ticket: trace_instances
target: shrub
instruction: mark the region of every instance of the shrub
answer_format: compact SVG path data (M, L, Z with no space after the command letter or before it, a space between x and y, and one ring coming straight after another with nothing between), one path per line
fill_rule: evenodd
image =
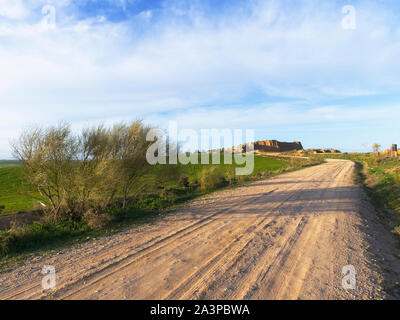
M400 226L396 226L392 231L393 233L399 236L400 236Z
M265 177L271 176L270 175L274 172L270 170L266 170L262 172L262 176Z
M90 230L87 224L80 222L80 223L69 220L56 224L51 224L35 222L26 226L13 226L10 230L0 232L0 256L3 256L14 253L19 253L34 248L40 247L62 240L87 233Z
M163 189L167 191L163 191L161 195L155 194L151 194L137 198L133 205L135 209L154 210L160 210L165 208L169 206L173 201L169 198L168 193L169 195L169 190L167 189Z
M102 229L108 225L112 220L112 217L107 214L100 214L93 209L90 209L84 213L84 219L92 230L98 230Z
M187 188L190 186L189 179L188 175L182 174L179 179L178 181L178 185L182 187Z
M250 177L247 175L239 175L237 179L239 183L243 183L250 180Z
M235 184L236 180L235 172L235 168L234 167L230 167L227 171L226 174L228 183L231 185Z
M80 135L73 135L69 124L63 124L45 129L39 128L28 130L22 133L18 140L13 143L13 154L23 164L27 179L44 199L44 210L47 211L48 220L59 221L70 219L80 221L83 217L84 213L91 209L102 212L106 211L116 200L117 195L122 196L122 207L126 207L129 195L137 185L144 185L140 180L147 172L150 167L146 160L146 150L150 143L145 137L151 128L145 126L139 121L134 121L128 125L118 123L111 129L107 129L101 125L83 130Z
M206 167L200 172L199 181L200 186L202 191L213 189L221 185L226 181L223 175L220 170L219 171L217 167Z

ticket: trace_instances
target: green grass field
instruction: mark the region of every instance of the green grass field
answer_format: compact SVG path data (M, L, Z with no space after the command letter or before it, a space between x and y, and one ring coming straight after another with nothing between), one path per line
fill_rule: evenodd
M228 171L236 168L237 167L242 167L245 165L228 164L224 164L224 158L221 154L220 164L209 165L205 164L195 164L181 165L181 172L189 176L190 178L195 179L203 168L212 166L215 167L226 177ZM290 162L270 157L258 156L256 155L254 158L254 170L251 176L264 172L267 170L271 171L275 171L287 167ZM211 162L211 156L210 158L210 164Z
M0 206L5 208L0 211L0 215L5 214L31 211L37 201L31 197L37 195L33 187L28 185L28 184L23 177L23 168L20 166L10 166L12 165L0 168Z

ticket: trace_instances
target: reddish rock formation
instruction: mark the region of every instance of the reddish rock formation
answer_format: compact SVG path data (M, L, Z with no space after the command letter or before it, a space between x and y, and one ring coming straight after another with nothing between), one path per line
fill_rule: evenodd
M303 150L303 148L301 142L282 142L275 140L266 140L264 141L260 141L254 142L254 150L257 150L265 152L284 152L296 150Z

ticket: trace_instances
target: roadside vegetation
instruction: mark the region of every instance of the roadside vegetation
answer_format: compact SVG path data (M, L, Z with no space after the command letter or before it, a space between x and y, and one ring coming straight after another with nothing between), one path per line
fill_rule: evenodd
M0 205L4 214L38 210L42 212L41 219L27 225L21 225L16 218L8 229L0 231L0 269L11 259L34 252L52 249L86 240L90 238L113 233L163 214L186 201L220 188L227 188L281 173L320 163L322 159L295 159L255 156L255 166L252 176L235 176L236 164L225 164L221 153L221 165L187 164L149 166L144 156L149 145L145 137L150 128L145 126L139 120L128 124L116 124L110 129L100 126L82 130L81 135L73 135L68 125L62 125L45 129L36 129L25 131L13 145L14 155L19 161L18 166L6 166L0 169Z
M386 220L394 233L400 236L400 158L392 157L387 154L383 154L379 153L380 145L374 143L372 153L348 153L337 155L325 155L320 157L327 158L338 158L351 160L357 163L358 167L354 178L363 186L373 204L378 210L382 218Z

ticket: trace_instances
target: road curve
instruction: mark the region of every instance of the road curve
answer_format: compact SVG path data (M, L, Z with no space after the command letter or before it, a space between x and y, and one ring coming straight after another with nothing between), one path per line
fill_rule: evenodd
M367 200L363 192L352 180L354 163L342 160L330 160L324 164L285 174L233 189L220 191L195 200L183 208L156 221L115 235L93 240L53 254L33 257L24 265L8 273L0 274L0 299L255 299L376 299L385 298L384 285L388 280L382 266L378 261L380 257L393 257L395 245L391 236L375 217L376 213ZM42 270L43 265L53 265L56 270L57 288L52 291L42 291ZM356 271L356 289L346 289L342 287L342 267L352 265Z

